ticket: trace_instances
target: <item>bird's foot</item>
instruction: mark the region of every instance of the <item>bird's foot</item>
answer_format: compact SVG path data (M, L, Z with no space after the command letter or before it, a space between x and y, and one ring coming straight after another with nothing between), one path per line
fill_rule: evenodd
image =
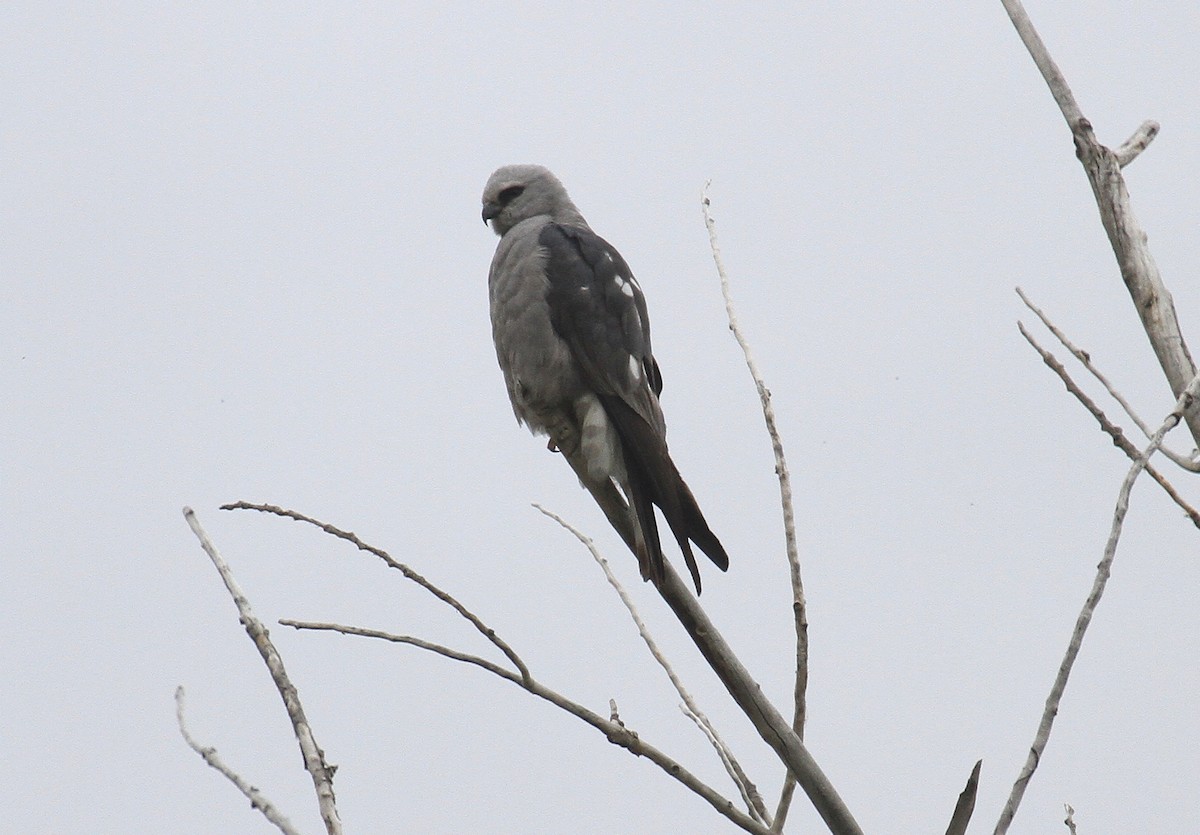
M580 441L578 430L569 420L564 419L554 423L549 427L550 437L547 448L553 452L560 452L569 458L579 449Z

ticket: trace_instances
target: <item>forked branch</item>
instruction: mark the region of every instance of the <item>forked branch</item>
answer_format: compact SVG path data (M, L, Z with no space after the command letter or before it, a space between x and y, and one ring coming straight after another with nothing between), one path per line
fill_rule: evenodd
M342 830L332 784L335 768L328 765L323 752L317 744L295 687L288 677L280 655L270 639L267 630L254 614L245 595L233 576L231 570L201 526L192 509L185 507L183 511L186 520L220 575L238 610L241 621L264 661L282 698L301 751L305 767L312 779L318 800L319 810L328 835L341 835Z
M1081 647L1085 634L1106 587L1128 509L1129 499L1134 483L1168 432L1180 423L1184 415L1196 405L1197 394L1200 389L1200 376L1196 376L1187 386L1171 412L1153 435L1149 443L1134 461L1119 490L1109 536L1091 589L1078 616L1069 644L1054 681L1025 764L1016 780L993 834L1002 835L1007 832L1030 779L1038 766L1049 738L1065 686Z
M516 684L532 694L561 708L603 732L609 741L653 762L671 776L703 798L720 813L743 829L756 835L770 835L770 831L761 823L737 808L734 803L693 775L679 763L647 743L618 720L605 718L535 680L516 652L474 613L458 600L406 565L398 562L384 551L363 541L354 534L300 513L273 505L238 502L222 506L223 509L248 509L308 523L331 535L351 543L361 550L371 553L450 606L504 653L517 669L511 670L489 660L416 637L345 625L307 622L285 619L279 623L297 629L330 631L406 644L461 662L473 665Z
M1122 277L1175 398L1179 397L1196 374L1196 367L1182 334L1172 300L1147 245L1147 237L1133 213L1129 195L1121 170L1148 146L1158 131L1157 123L1147 121L1115 152L1099 143L1089 122L1084 116L1063 76L1034 27L1020 0L1001 0L1025 46L1044 77L1072 133L1077 153L1093 190L1103 224L1118 263ZM1194 441L1200 446L1200 410L1192 409L1185 416Z

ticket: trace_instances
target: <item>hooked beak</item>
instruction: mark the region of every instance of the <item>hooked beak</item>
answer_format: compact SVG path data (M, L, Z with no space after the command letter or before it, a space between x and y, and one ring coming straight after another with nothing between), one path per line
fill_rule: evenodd
M495 217L501 212L502 208L499 204L492 202L483 204L482 213L481 213L484 224L487 225L490 220Z

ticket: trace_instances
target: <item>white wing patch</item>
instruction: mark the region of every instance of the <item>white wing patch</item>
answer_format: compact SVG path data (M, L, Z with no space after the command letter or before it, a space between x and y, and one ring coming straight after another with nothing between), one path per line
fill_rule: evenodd
M635 381L640 381L642 374L641 364L635 357L631 355L628 360L630 376Z
M618 276L614 278L614 283L622 293L631 298L634 296L634 289L632 285L622 277Z

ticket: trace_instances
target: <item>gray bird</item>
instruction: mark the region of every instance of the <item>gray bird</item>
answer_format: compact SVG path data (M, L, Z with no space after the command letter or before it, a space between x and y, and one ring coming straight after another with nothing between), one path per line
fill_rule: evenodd
M641 288L619 252L592 231L558 179L546 168L535 165L512 165L499 168L489 179L482 195L482 217L500 237L489 273L490 310L497 356L517 419L536 434L550 435L550 447L570 457L581 454L585 465L575 469L594 492L618 484L630 509L634 549L644 579L662 580L663 558L653 506L658 505L681 549L698 593L702 585L690 542L694 543L724 572L729 560L668 453L665 422L659 401L663 381L652 353L648 314Z

